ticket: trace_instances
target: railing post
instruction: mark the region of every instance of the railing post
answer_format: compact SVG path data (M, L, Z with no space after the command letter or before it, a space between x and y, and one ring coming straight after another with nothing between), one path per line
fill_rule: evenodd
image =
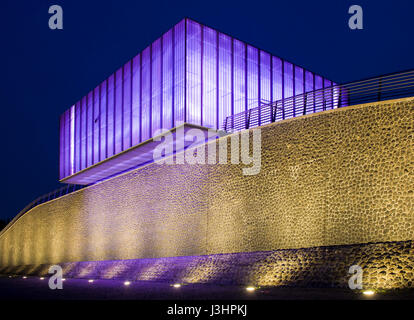
M250 124L251 110L253 109L249 109L247 115L247 120L245 125L245 129L249 129Z
M381 101L381 97L382 83L382 78L381 76L379 80L378 91L378 101Z
M306 111L307 101L307 95L308 94L304 93L304 104L303 115L306 115Z
M275 106L273 106L273 104L272 103L272 108L271 121L274 122L276 121L277 109L277 100ZM274 111L273 109L274 108Z
M339 86L338 101L338 108L340 108L342 104L342 94L341 90L342 88L343 87Z

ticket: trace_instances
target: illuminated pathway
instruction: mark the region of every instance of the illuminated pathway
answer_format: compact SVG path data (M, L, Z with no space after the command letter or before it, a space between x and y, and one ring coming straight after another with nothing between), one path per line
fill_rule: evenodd
M322 300L329 299L414 299L414 290L401 292L378 293L369 297L347 289L299 288L260 288L247 291L245 287L233 286L201 285L196 284L176 286L172 284L157 282L134 281L127 285L122 280L100 280L88 281L88 279L68 279L64 281L62 290L49 290L47 277L42 280L37 277L26 277L18 276L11 278L7 276L0 276L0 300L33 299L66 299L87 300L91 299L104 300L130 299L139 300L175 300L179 299L192 300L210 300L230 299L234 300L257 299L263 300L318 299Z

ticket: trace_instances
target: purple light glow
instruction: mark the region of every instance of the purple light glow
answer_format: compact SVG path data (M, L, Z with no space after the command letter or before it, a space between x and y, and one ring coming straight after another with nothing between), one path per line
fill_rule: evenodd
M158 128L171 129L183 123L188 123L214 129L222 128L226 117L274 101L319 88L333 86L332 82L247 44L189 19L184 19L123 66L79 101L69 110L63 114L60 120L60 179L63 180L110 157L150 139ZM337 101L338 93L334 92L334 98L327 96L326 109L332 109ZM289 110L286 119L303 113L303 101L298 106L298 110ZM310 94L306 99L307 109L312 110L313 98ZM269 123L272 119L266 114L262 114L262 124ZM77 181L70 179L64 182ZM278 113L276 120L280 118Z

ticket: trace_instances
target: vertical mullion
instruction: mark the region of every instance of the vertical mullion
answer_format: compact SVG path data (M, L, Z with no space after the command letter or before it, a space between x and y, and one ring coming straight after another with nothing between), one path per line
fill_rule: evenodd
M70 124L71 116L71 109L69 109L67 113L67 115L65 123L65 129L67 132L67 140L65 144L65 146L68 152L67 153L66 158L67 158L66 162L67 167L67 171L66 175L69 176L71 172L70 167L70 154L71 150L70 146L71 136Z
M130 74L130 146L128 147L132 147L133 143L133 60L135 59L131 59Z
M99 124L98 131L98 162L102 160L101 157L101 117L102 113L101 106L101 85L100 83L98 92L99 102L99 117L98 126Z
M88 103L88 95L86 95L85 104L85 109L86 107L85 114L85 118L86 116L85 123L85 168L89 167L88 166L88 126L88 108L89 110Z
M106 98L106 126L105 130L106 132L105 137L106 141L105 148L105 158L108 158L108 126L109 128L108 119L108 84L109 83L108 79L105 80L106 84L105 86L106 90L106 94L105 92Z
M313 111L315 114L316 110L316 103L315 98L316 100L316 94L315 89L316 91L315 84L316 84L315 81L315 75L312 71L313 88Z
M200 30L201 34L200 38L201 44L201 59L200 82L201 86L200 89L200 125L203 126L203 88L203 68L204 48L204 29L203 25L200 25Z
M160 40L160 127L158 128L163 129L163 56L163 35Z
M185 18L184 21L184 30L185 28L184 35L184 123L188 122L187 121L187 18Z
M285 61L283 60L281 60L281 65L282 87L282 120L286 119L285 118L285 100L284 102L285 96L285 81L284 83L285 77L285 65L284 67Z
M59 179L60 181L63 177L64 179L63 168L63 164L62 157L63 151L62 153L63 147L63 136L64 138L63 132L62 115L60 115L59 120Z
M72 125L72 110L73 106L69 109L68 118L68 138L69 136L68 143L68 174L71 175L72 173L72 157L71 159L72 146L71 142L72 140L72 129L71 131Z
M273 102L273 57L274 56L270 55L270 101L272 105Z
M139 110L139 123L140 121L139 130L139 142L142 142L142 58L143 54L141 52L140 57L140 93Z
M82 158L82 124L82 107L83 105L82 100L84 99L80 99L80 122L79 120L80 128L80 137L79 141L80 145L79 151L80 149L79 156L79 171L83 169Z
M117 154L116 153L116 99L116 71L114 74L114 78L113 95L113 155Z
M326 106L325 93L326 95L325 88L325 80L326 79L322 78L322 93L323 91L322 96L322 110L324 111L326 110Z
M234 123L234 39L232 36L231 41L231 117L232 121L231 126L233 129Z
M217 91L216 98L216 129L219 129L219 112L220 114L219 105L219 99L220 95L219 84L219 35L218 31L214 31L216 32L216 93Z
M261 124L261 68L260 49L256 50L258 51L258 104L259 108L258 109L258 126L262 125Z
M92 93L92 120L91 124L92 136L91 142L92 146L91 145L92 153L91 151L92 159L91 165L93 165L95 163L94 154L95 151L93 150L95 149L94 142L95 142L94 138L95 117L95 109L94 111L95 105L95 91L93 88Z
M76 164L76 160L77 152L76 153L77 145L77 141L76 118L76 104L75 102L74 109L74 120L73 118L74 124L74 142L73 147L74 149L73 154L74 152L73 163L73 173L77 172Z
M149 138L153 137L152 136L152 61L153 49L152 51L153 46L151 43L150 48L150 59L149 57L150 62L149 73L150 73L149 86Z
M296 67L293 63L292 65L292 69L293 87L293 108L292 113L293 111L293 117L296 117L296 87L295 82L296 84L296 77L295 79L296 73L295 71Z
M65 172L65 176L69 176L70 174L70 128L70 109L66 112L65 121L65 146L65 151L67 150L67 152L65 152L65 169L66 168Z
M77 160L76 159L78 154L76 149L78 149L78 144L77 142L78 138L78 134L76 132L76 103L75 106L75 142L73 146L75 149L73 153L73 157L74 165L75 166L73 172L74 173L78 171L77 169L78 169L76 164ZM78 107L78 112L80 112L80 110Z
M124 76L124 71L125 65L122 66L121 83L121 151L125 150L124 149L124 83L125 79Z
M304 71L302 71L303 77L303 103L304 105L303 114L306 114L307 98L305 83L306 83L306 71L305 69L301 69Z
M245 66L245 71L244 75L245 79L245 124L247 124L247 120L248 114L247 115L248 107L248 58L247 49L247 45L248 44L244 43L245 51L245 56L244 60ZM245 125L245 129L247 126L248 125Z
M175 103L174 99L175 95L174 93L175 87L175 27L173 27L172 30L172 83L171 87L172 93L172 102L171 121L171 128L174 128L175 126L175 108L174 103Z
M66 160L67 157L66 152L66 113L67 113L66 111L63 115L63 154L63 168L62 173L63 171L63 177L66 177L67 175L66 169L67 165Z

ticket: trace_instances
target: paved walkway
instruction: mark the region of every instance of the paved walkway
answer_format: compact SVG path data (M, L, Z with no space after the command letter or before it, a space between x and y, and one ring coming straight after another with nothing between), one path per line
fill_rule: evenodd
M183 285L176 289L172 284L156 282L134 281L127 286L121 280L95 280L91 283L86 279L66 279L63 283L63 290L50 290L48 284L48 279L41 280L37 277L28 277L24 280L22 276L15 277L0 276L0 300L42 300L47 299L68 300L132 300L219 300L224 299L239 300L320 300L391 299L414 299L414 290L397 291L376 293L372 296L368 296L346 289L288 288L258 288L250 293L245 287L196 284Z

